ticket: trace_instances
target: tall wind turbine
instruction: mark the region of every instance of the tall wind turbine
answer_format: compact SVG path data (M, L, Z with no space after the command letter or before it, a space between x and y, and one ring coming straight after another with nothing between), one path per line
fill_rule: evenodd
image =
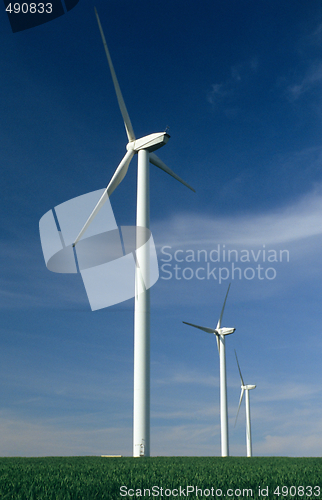
M236 424L238 415L244 393L245 391L246 414L246 437L247 457L252 457L252 449L251 430L250 413L250 409L249 390L255 389L257 385L245 385L241 372L238 360L236 351L235 350L236 359L241 380L241 392L239 404L235 422L235 426Z
M118 102L123 119L128 139L127 151L117 168L112 178L97 204L75 240L73 246L78 242L108 198L124 178L126 174L133 155L138 154L137 201L137 212L136 225L145 228L149 228L149 162L160 168L193 191L196 191L184 181L169 168L163 162L154 152L166 144L170 136L165 132L152 134L136 139L130 119L119 85L96 8L95 11L96 16L107 58ZM136 268L135 285L136 292L135 297L134 330L134 395L133 418L133 457L150 456L150 292L149 287L142 287L142 276L148 279L149 275L149 252L146 244L142 251L143 264Z
M231 334L235 331L235 328L231 328L221 327L222 319L230 286L229 284L219 320L215 329L208 328L185 322L184 323L209 333L215 334L216 336L217 343L220 361L220 409L221 431L221 453L222 457L229 456L228 424L227 390L226 369L225 340L225 336Z

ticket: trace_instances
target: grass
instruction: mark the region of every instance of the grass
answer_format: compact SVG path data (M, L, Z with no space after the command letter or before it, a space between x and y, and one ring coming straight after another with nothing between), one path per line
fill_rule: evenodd
M242 457L171 457L138 458L64 457L51 458L0 458L0 500L8 500L97 500L111 500L125 498L168 498L172 499L185 498L226 498L236 499L251 498L264 500L301 499L322 499L322 458L284 458L254 457L250 459Z

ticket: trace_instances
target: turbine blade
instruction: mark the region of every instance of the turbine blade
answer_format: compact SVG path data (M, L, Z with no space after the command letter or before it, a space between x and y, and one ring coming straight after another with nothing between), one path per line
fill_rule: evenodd
M245 386L241 372L241 371L238 360L236 351L235 349L235 354L237 363L240 376L241 380L243 386Z
M75 246L89 226L104 204L109 197L125 176L127 172L129 164L134 154L134 150L129 150L125 155L116 170L111 180L94 209L87 220L74 242L72 246Z
M129 165L134 154L134 150L129 150L125 155L116 170L113 176L106 189L108 197L109 196L110 197L113 192L116 188L121 182L124 178L128 170Z
M153 153L150 153L150 162L154 165L163 170L170 175L187 187L194 192L195 192L195 188L194 190L189 184L184 181L168 167L165 164L158 156Z
M205 327L200 326L186 322L183 321L183 323L188 325L191 326L192 326L201 330L207 333L215 333L217 332L213 329L212 329Z
M97 20L102 39L106 54L116 94L120 110L122 115L126 130L129 142L135 141L135 136L129 115L128 114L127 110L120 88L116 75L112 61L110 55L106 42L104 34L100 21L96 8L94 7Z
M227 298L231 284L231 282L228 287L228 288L224 302L220 317L218 321L216 329L219 329L221 327L221 323L224 311Z
M239 404L236 417L234 427L235 427L237 420L240 408L244 393L244 388L242 388L240 397Z

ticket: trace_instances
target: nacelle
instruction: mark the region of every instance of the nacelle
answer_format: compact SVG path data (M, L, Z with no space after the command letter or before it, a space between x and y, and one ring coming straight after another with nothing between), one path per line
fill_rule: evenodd
M234 333L235 329L236 328L226 328L224 327L219 329L218 328L217 333L220 335L228 335Z
M170 135L165 132L161 133L156 133L145 136L127 144L127 150L132 149L135 151L138 151L144 149L150 152L152 152L160 148L165 145L169 141Z

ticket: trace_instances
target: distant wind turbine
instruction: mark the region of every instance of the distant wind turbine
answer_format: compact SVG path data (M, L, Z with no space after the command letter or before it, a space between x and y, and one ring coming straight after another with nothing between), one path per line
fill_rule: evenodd
M235 331L235 328L229 328L221 327L222 319L230 286L229 284L219 320L215 329L208 328L185 322L184 323L199 329L208 333L211 333L216 335L218 349L220 361L220 408L221 430L221 453L222 457L229 456L228 424L227 392L226 367L225 342L225 336L231 334Z
M245 385L241 372L238 360L236 351L235 350L236 359L241 380L241 392L239 404L235 422L235 426L236 424L238 415L244 393L245 391L246 414L246 437L247 457L252 457L252 447L251 432L250 409L249 390L255 389L257 385Z
M166 144L170 136L165 132L155 133L136 139L130 119L120 88L112 62L100 21L95 8L96 16L107 58L118 102L129 142L126 146L127 151L117 168L108 185L74 242L72 246L76 245L106 201L124 178L126 174L133 155L138 154L137 203L137 216L136 225L145 228L149 228L149 166L150 162L164 171L193 191L196 191L184 181L169 168L163 162L154 152ZM143 286L142 276L148 279L150 258L148 249L145 244L140 266L136 268L134 328L134 396L133 419L133 456L150 456L150 289Z

